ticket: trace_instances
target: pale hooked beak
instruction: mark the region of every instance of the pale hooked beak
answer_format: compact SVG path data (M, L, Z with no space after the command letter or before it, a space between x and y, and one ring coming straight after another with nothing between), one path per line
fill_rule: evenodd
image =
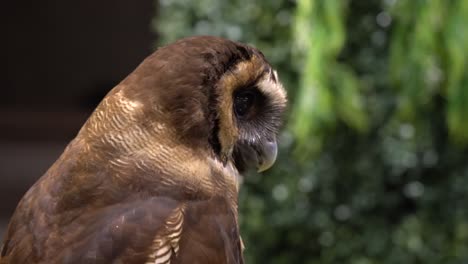
M251 168L256 168L257 172L262 172L270 168L274 163L276 159L278 150L277 147L277 143L275 139L271 140L264 139L259 141L253 142L242 142L237 144L234 150L233 155L236 168L242 173Z
M258 150L258 159L257 170L258 172L262 172L268 169L275 163L278 151L277 143L276 140L274 141L266 141L261 143Z

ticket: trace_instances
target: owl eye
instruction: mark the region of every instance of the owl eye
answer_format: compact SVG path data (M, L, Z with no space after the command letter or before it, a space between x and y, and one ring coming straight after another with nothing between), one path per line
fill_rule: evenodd
M235 112L238 117L245 117L250 111L256 100L256 95L254 92L250 91L242 91L238 93L237 93L234 98L234 108Z

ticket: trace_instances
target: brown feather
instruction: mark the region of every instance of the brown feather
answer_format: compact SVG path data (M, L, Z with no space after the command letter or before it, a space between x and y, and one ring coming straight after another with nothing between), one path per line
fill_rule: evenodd
M261 53L248 46L216 37L191 37L159 49L107 95L60 157L45 174L24 196L11 219L1 252L0 263L147 263L230 263L243 263L237 216L237 201L240 175L230 154L239 136L239 129L232 112L232 94L235 89L255 82L271 73L271 69ZM279 85L273 93L281 108L286 103L284 89ZM222 154L227 155L223 161Z

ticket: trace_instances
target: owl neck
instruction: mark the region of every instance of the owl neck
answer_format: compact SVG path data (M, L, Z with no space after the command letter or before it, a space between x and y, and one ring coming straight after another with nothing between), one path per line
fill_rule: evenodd
M173 185L184 190L179 190L181 195L193 194L200 197L213 195L220 193L233 192L229 195L237 202L237 195L239 184L239 174L232 164L222 165L209 148L194 148L181 143L177 137L177 131L168 126L164 119L164 113L156 106L152 109L145 108L143 104L138 101L128 99L121 90L115 89L100 104L79 133L77 139L83 141L85 146L83 155L88 155L91 160L95 161L97 167L109 172L108 177L113 177L116 184L124 187L131 186L140 190L147 190L156 194L160 194L173 189Z

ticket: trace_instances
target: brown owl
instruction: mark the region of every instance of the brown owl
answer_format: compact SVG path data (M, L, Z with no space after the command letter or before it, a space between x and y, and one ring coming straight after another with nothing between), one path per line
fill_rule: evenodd
M238 195L240 175L251 167L263 172L273 164L277 153L276 138L286 104L286 94L276 74L260 51L247 45L215 37L202 36L186 38L159 49L140 64L136 70L109 92L59 158L22 198L10 222L0 254L0 263L198 263L243 263L242 248L238 224Z

